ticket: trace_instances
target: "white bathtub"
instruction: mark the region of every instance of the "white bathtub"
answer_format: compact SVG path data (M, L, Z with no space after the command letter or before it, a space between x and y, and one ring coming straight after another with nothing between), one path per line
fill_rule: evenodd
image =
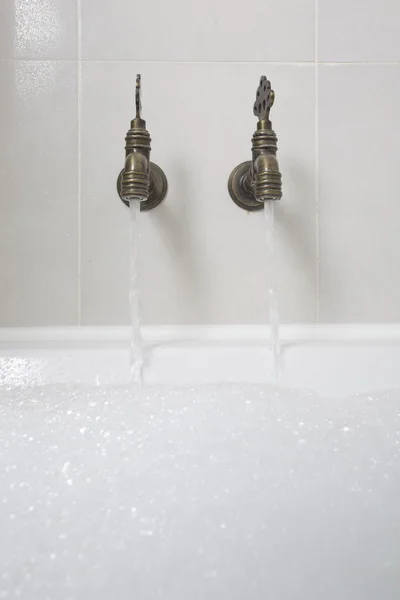
M329 397L344 397L355 393L400 388L400 325L324 325L306 326L281 326L283 369L280 385L292 388L309 389ZM190 385L225 382L238 383L275 383L269 340L269 328L261 326L211 326L207 327L143 327L143 337L146 344L144 382L154 384ZM2 328L0 332L0 385L28 385L57 383L122 384L129 381L128 347L130 328L62 328L26 329Z
M341 327L282 327L284 369L281 386L264 384L273 381L267 328L146 328L145 386L129 386L128 329L90 329L0 330L0 597L24 600L273 600L400 600L400 328L395 326Z

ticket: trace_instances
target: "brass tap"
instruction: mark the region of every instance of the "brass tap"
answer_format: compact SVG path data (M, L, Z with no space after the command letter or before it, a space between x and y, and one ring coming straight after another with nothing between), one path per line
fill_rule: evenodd
M129 206L130 201L141 201L141 211L149 210L159 205L166 196L168 186L166 176L160 167L150 161L151 141L150 135L146 128L146 122L141 116L141 75L138 74L136 80L135 102L136 106L136 116L131 122L131 127L126 136L125 152L126 156L124 168L119 175L117 182L118 193L122 201Z
M228 190L233 201L240 207L248 211L262 210L264 202L279 200L282 196L282 179L276 155L277 149L277 138L269 118L270 110L274 103L275 95L270 83L265 76L261 76L253 109L254 115L258 117L257 129L252 137L252 161L247 161L238 165L231 173L228 183Z

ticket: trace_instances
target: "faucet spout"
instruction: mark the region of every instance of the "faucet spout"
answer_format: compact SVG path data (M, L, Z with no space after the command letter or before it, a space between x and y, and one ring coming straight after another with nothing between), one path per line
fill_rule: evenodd
M256 201L262 202L279 200L282 196L282 178L276 156L277 148L277 139L269 121L265 125L260 120L258 128L253 137L253 141L252 154L253 152L252 166L250 170L250 175L253 179L254 194Z
M137 200L141 201L148 200L150 179L149 176L149 163L145 156L138 152L132 152L127 156L121 182L121 196L123 200L130 201Z
M121 178L121 188L120 195L122 200L128 201L137 200L144 201L148 200L150 184L150 162L149 158L150 150L150 137L148 137L148 149L137 146L137 142L133 141L131 145L128 142L128 137L137 138L136 132L132 128L127 136L126 158L124 167ZM148 134L145 130L143 131Z

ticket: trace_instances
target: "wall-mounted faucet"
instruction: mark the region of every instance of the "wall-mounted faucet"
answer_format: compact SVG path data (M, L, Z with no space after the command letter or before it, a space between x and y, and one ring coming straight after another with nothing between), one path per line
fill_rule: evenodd
M119 175L117 182L118 193L122 201L128 206L131 200L139 200L141 204L141 211L146 211L156 207L162 202L166 195L168 187L166 176L160 167L150 161L151 140L150 135L146 128L146 122L141 117L141 75L137 75L135 96L136 110L136 117L131 122L131 127L126 136L126 155L125 166Z
M277 138L269 119L269 115L275 96L270 83L264 75L260 80L253 111L258 120L257 129L252 138L252 161L247 161L240 164L233 170L229 178L228 187L231 198L238 206L248 211L262 210L264 201L279 200L282 196L282 180L276 155L277 149Z

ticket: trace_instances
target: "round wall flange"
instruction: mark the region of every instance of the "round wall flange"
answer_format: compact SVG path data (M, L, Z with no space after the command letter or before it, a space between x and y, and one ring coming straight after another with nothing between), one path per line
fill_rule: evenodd
M162 169L156 164L150 161L150 177L149 196L147 200L141 201L140 211L147 211L155 208L163 201L167 193L168 187L167 179ZM124 170L122 170L119 175L117 181L117 189L120 198L125 205L129 207L129 202L121 197L121 179Z
M228 185L229 194L237 206L247 211L258 211L263 209L263 203L259 202L255 199L254 192L248 190L244 184L244 181L251 167L252 163L251 161L245 161L237 166L232 172L229 178Z

